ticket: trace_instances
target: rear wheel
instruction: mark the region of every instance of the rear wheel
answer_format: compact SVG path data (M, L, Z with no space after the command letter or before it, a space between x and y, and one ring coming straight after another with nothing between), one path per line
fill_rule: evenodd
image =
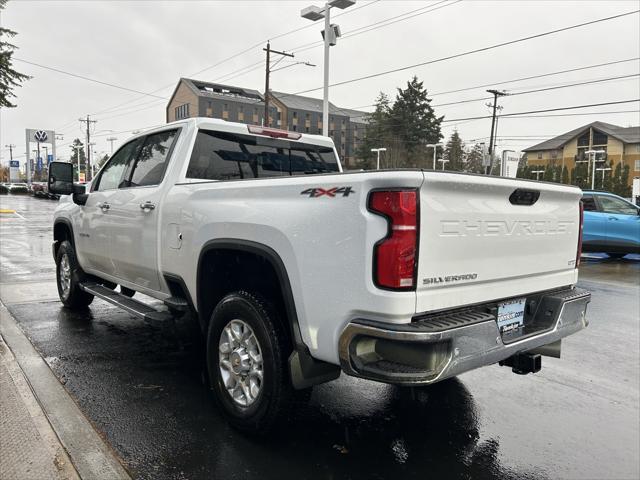
M623 253L607 253L607 255L611 258L616 259L620 259L622 258L627 254Z
M293 391L288 377L287 360L290 349L276 310L266 301L257 295L242 291L226 295L213 311L208 331L206 352L209 380L216 401L227 420L236 428L247 433L264 434L274 427L289 412Z
M56 274L59 297L64 306L71 309L80 309L85 308L92 303L94 296L87 293L80 289L79 283L84 277L84 273L78 264L73 245L69 241L65 240L61 244L58 250L56 258Z

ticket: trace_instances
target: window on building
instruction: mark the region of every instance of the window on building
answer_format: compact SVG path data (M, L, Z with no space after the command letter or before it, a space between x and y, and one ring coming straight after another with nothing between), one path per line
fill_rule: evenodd
M258 113L258 108L256 107L254 107L254 115L257 115Z
M305 114L305 119L308 120L310 120L310 114L308 113Z
M306 133L310 133L310 129L309 127L305 127L305 131Z
M537 159L542 159L542 152L538 152L537 155Z
M558 156L558 151L556 150L552 150L551 154L551 158L554 159L556 159Z
M238 111L241 113L245 112L244 111L244 107L243 105L239 105L238 107Z
M295 111L292 112L292 117L295 119L297 119L297 112Z
M338 171L337 160L332 148L281 140L267 139L250 135L240 135L223 132L200 130L197 136L186 175L187 178L211 180L228 180L321 173Z
M165 173L169 155L172 146L177 135L178 130L169 130L150 135L146 138L139 153L130 179L128 182L128 187L146 186L157 185L161 183Z
M594 130L593 133L593 146L596 146L607 145L608 140L608 136L605 134L601 132Z
M589 131L588 131L579 137L578 138L577 143L578 147L585 146L589 146L589 140L590 134L589 136Z
M297 125L292 125L292 131L295 131L293 132L297 131Z
M189 105L188 103L175 107L175 116L176 120L184 119L185 118L189 118Z
M223 111L227 112L228 110L228 104L224 103L223 106Z
M635 160L634 165L634 171L640 171L640 160Z

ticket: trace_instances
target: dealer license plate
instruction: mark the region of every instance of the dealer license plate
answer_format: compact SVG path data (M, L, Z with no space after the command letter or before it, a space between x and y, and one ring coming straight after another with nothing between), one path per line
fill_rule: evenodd
M522 298L503 302L498 304L497 323L500 333L505 334L514 333L524 326L524 311L526 302L526 298Z

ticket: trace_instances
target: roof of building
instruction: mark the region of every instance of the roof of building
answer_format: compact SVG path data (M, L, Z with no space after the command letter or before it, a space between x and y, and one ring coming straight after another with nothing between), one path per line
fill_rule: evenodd
M230 98L234 101L251 104L264 104L264 97L258 90L220 84L185 78L181 78L179 82L183 82L199 96L213 98L221 98L219 99Z
M553 150L558 149L571 140L592 127L597 130L615 138L625 143L640 143L640 126L634 127L622 127L598 121L591 123L570 131L563 134L522 150L525 152L547 150Z
M271 91L272 96L283 104L289 109L300 110L305 110L315 112L322 112L323 108L323 100L317 98L291 94L281 92ZM345 115L340 109L330 102L329 103L329 110L331 114L338 115Z
M342 114L347 115L352 123L367 124L370 113L368 112L361 111L350 109L341 108L339 109Z

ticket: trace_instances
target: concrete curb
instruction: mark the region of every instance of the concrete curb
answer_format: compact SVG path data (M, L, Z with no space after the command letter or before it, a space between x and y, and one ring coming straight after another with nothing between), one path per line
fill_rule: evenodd
M4 305L0 304L0 332L22 370L36 398L69 456L80 477L85 479L130 480L130 476L112 452L82 413L76 404L18 326L14 319Z

